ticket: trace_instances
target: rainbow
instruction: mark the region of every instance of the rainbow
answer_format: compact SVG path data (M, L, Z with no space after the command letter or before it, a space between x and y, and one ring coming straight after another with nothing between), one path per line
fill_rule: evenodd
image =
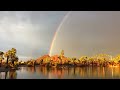
M50 47L49 54L51 57L51 53L53 48L54 42L59 31L61 27L64 23L68 17L71 12L70 10L64 17L57 29L53 37L53 39Z

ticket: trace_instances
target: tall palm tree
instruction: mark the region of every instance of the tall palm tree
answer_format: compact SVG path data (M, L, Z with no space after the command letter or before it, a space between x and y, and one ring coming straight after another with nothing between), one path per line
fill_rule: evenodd
M4 55L7 59L6 65L7 64L6 68L8 68L8 60L11 59L13 67L14 65L14 61L16 61L17 60L18 62L18 57L16 56L16 52L17 52L15 48L11 48L13 49L7 51Z
M1 51L0 52L0 60L1 62L0 62L2 66L2 63L4 53Z
M5 54L4 52L4 57L8 58L7 59L6 66L7 64L6 68L8 68L8 65L9 55L7 51Z
M12 63L14 67L14 62L17 61L18 61L18 57L16 56L16 52L17 52L15 48L12 48L11 51L11 55L10 53Z
M60 54L61 66L62 64L62 60L64 55L64 51L63 49L60 53Z

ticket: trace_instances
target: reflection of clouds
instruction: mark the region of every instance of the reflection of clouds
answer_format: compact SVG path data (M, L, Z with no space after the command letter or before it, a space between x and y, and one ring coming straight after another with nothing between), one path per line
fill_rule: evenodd
M1 79L5 79L5 72L1 72Z
M48 79L54 79L54 76L50 73L48 73Z
M40 67L36 67L36 73L41 74Z

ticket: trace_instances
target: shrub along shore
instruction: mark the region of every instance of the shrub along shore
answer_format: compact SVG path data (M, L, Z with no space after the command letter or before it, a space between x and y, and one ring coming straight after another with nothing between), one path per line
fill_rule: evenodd
M5 53L0 51L0 71L4 71L4 69L9 70L14 69L18 69L18 67L22 67L24 66L31 67L38 66L53 67L90 67L88 66L96 67L94 66L99 67L119 67L120 65L120 55L118 55L114 57L110 55L106 54L99 54L91 57L83 56L78 59L74 57L75 58L70 58L65 56L64 54L64 50L63 49L60 53L60 55L52 55L54 56L45 55L38 58L36 60L32 59L25 62L21 61L18 60L20 59L16 56L17 50L15 48L11 48L13 49L9 50L6 52Z
M78 59L77 58L73 58L65 57L64 55L64 51L62 50L60 54L61 55L52 55L54 56L45 55L38 58L36 60L32 59L25 62L21 62L23 61L19 62L19 64L17 65L22 66L30 66L28 67L38 66L53 67L69 67L67 66L72 67L92 67L90 66L95 67L119 67L120 65L120 55L115 56L117 57L112 57L111 55L103 54L99 54L92 57L83 56Z

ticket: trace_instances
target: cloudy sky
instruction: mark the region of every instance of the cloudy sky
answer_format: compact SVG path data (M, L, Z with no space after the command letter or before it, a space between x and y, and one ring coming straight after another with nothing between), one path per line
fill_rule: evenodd
M32 58L30 57L35 58L45 54L48 54L50 45L51 45L52 40L55 32L61 21L66 14L68 12L60 11L24 11L0 11L0 50L2 51L6 51L12 48L13 47L17 49L17 54L21 59Z
M60 52L58 51L62 49L65 51L65 55L70 57L74 57L73 56L80 58L78 57L85 55L90 56L101 53L104 53L112 55L120 54L120 12L118 11L78 11L74 11L70 13L69 14L66 19L61 26L57 33L56 38L53 43L54 43L52 48L51 51L51 55L58 53Z
M55 33L57 30L57 33L51 49L51 55L56 54L58 54L63 48L65 51L65 55L68 56L72 57L74 56L79 57L83 55L87 55L90 56L99 53L106 53L114 55L116 54L120 54L120 12L114 11L115 12L101 11L73 11L68 13L68 11L1 11L0 14L0 50L2 51L6 51L12 48L13 47L17 49L17 54L19 57L21 59L36 58L42 55L50 53L49 52L49 50Z

